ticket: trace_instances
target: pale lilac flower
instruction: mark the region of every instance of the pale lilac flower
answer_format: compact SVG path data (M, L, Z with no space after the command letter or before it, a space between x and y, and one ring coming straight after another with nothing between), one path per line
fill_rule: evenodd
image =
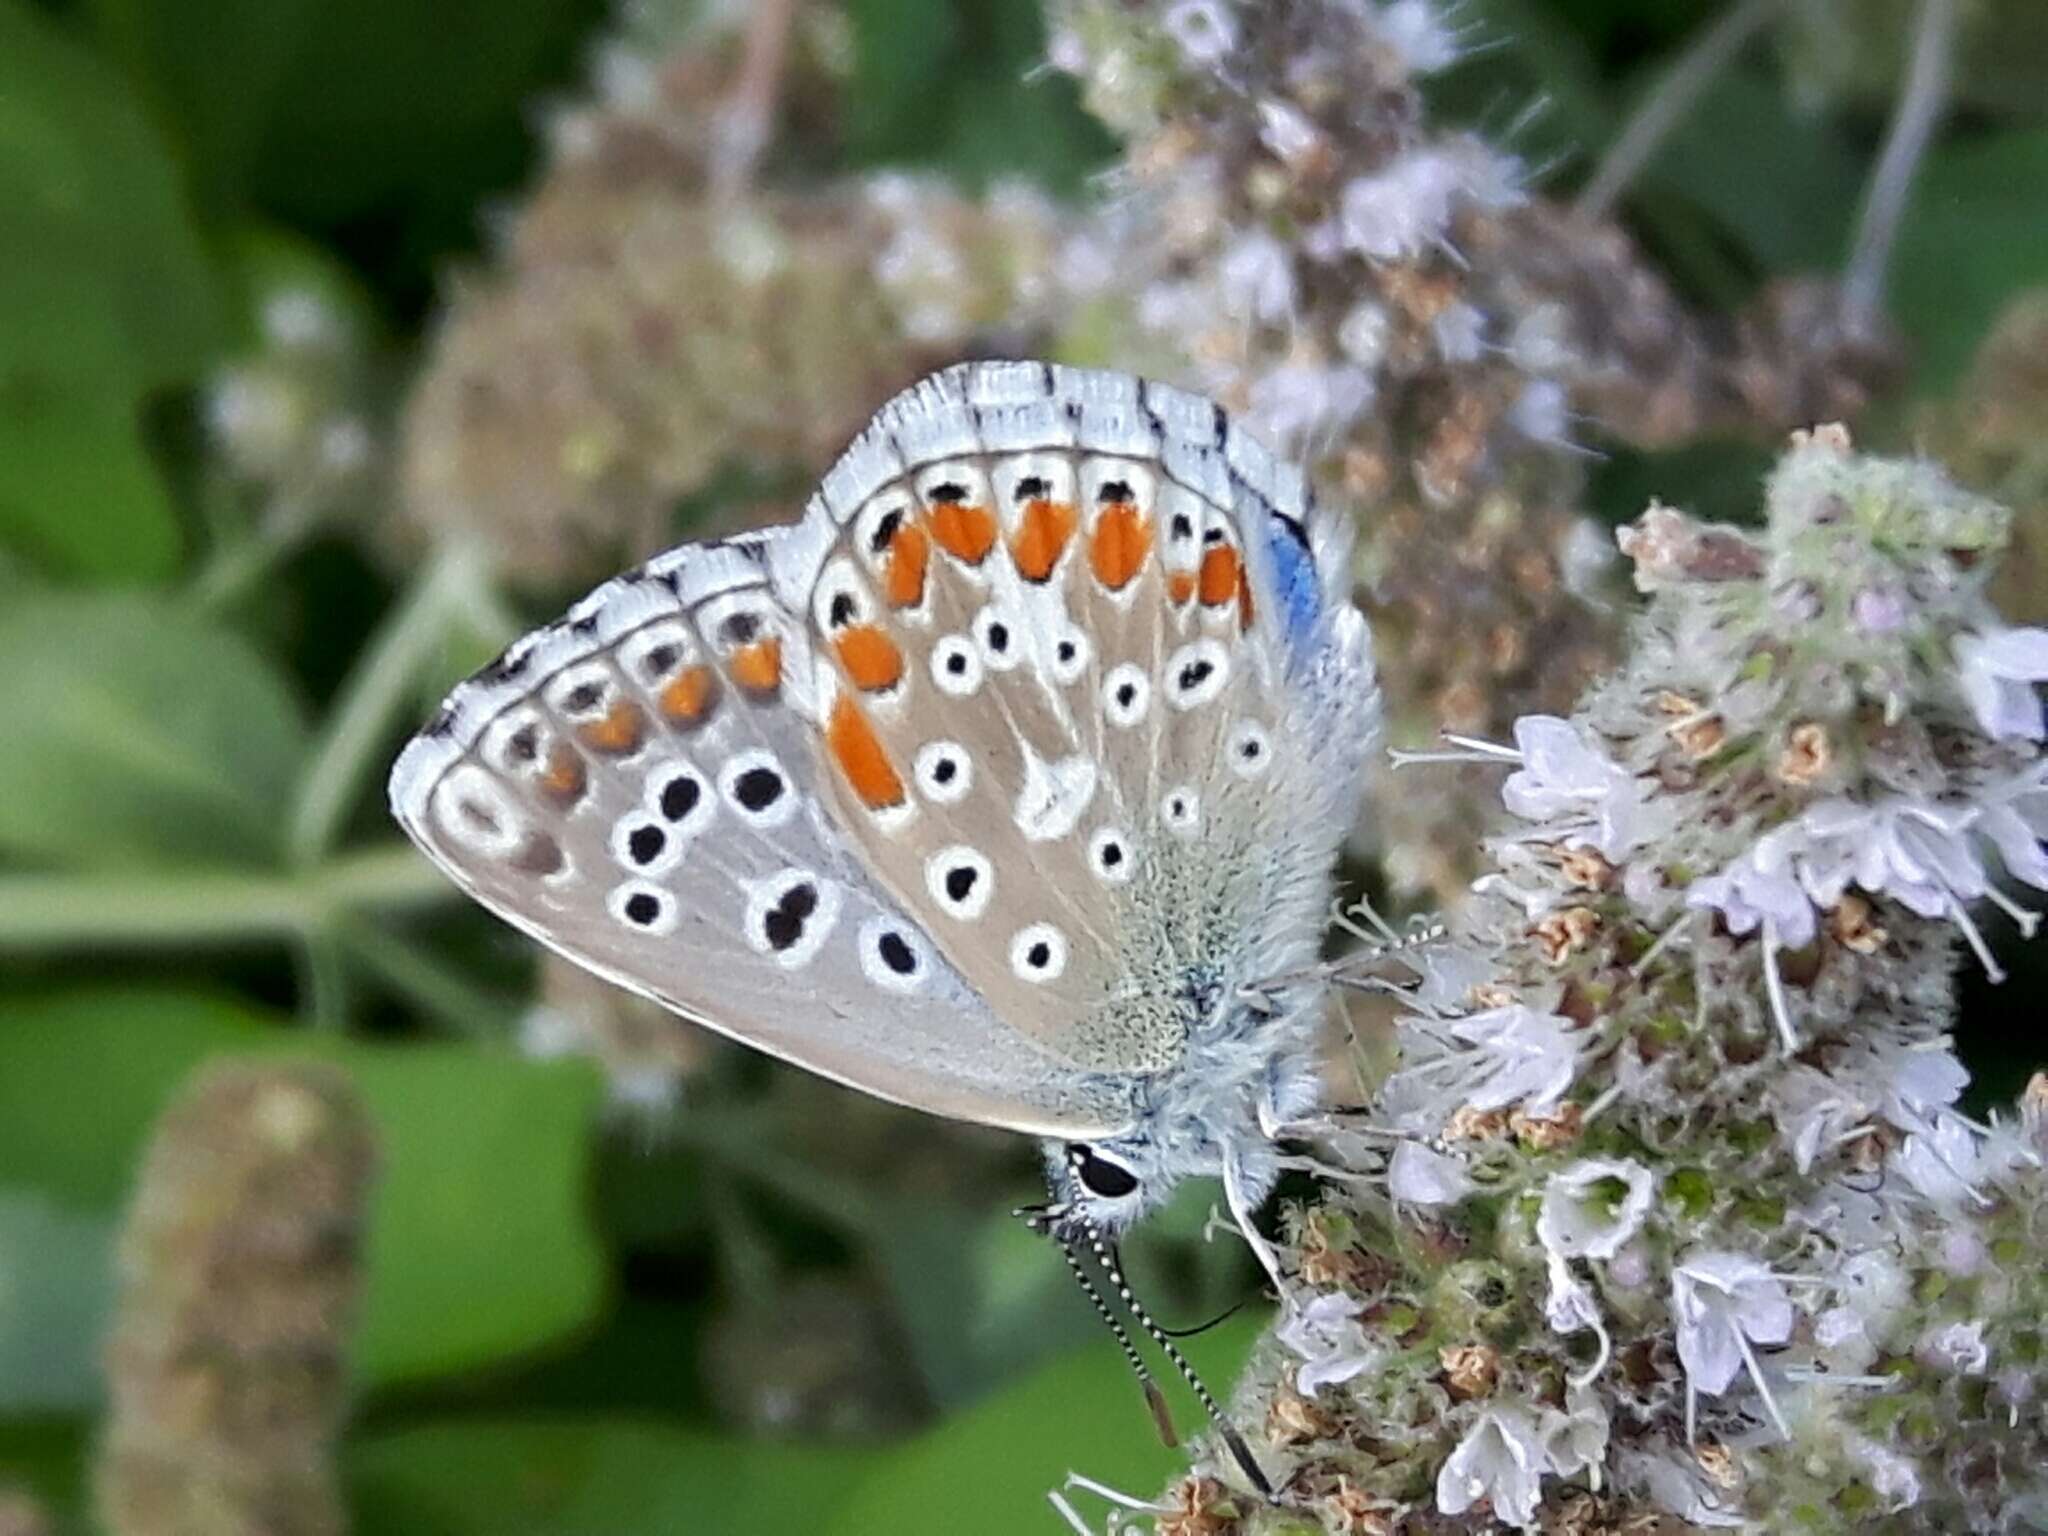
M1296 1374L1296 1387L1304 1396L1314 1396L1325 1386L1341 1384L1373 1367L1381 1352L1371 1345L1357 1319L1364 1303L1339 1292L1320 1292L1308 1302L1292 1310L1275 1333L1280 1343L1305 1361Z
M1432 323L1432 331L1439 353L1446 362L1461 363L1475 360L1482 350L1487 319L1476 306L1460 302L1445 306Z
M1537 1218L1537 1238L1548 1253L1563 1258L1610 1258L1640 1229L1650 1207L1654 1181L1650 1170L1634 1160L1584 1159L1552 1175L1547 1182ZM1614 1180L1624 1186L1618 1198L1610 1201L1601 1187Z
M1537 379L1526 384L1508 410L1506 420L1512 428L1533 442L1564 445L1568 440L1568 398L1563 387L1553 380Z
M1598 1348L1594 1361L1569 1379L1574 1388L1586 1386L1601 1374L1611 1354L1611 1340L1590 1285L1574 1275L1568 1262L1560 1255L1552 1253L1547 1261L1549 1287L1544 1306L1545 1319L1550 1328L1561 1336L1591 1330L1597 1335Z
M1983 1178L1978 1134L1962 1116L1946 1110L1938 1112L1924 1128L1909 1134L1890 1159L1891 1165L1918 1194L1938 1206L1953 1206L1969 1201L1981 1207L1993 1203L1977 1186Z
M1851 601L1851 615L1861 628L1870 633L1893 633L1904 626L1907 616L1907 610L1903 599L1896 589L1888 586L1880 586L1859 591Z
M1887 1513L1898 1513L1919 1503L1922 1492L1919 1476L1911 1461L1877 1442L1853 1433L1846 1440L1846 1446L1865 1466L1869 1473L1868 1481L1873 1492L1886 1501Z
M1520 1004L1510 1004L1448 1022L1449 1033L1473 1046L1478 1061L1470 1063L1463 1087L1463 1101L1479 1111L1502 1109L1519 1104L1533 1113L1553 1107L1572 1084L1579 1047L1563 1016L1538 1012Z
M1762 1262L1739 1253L1695 1250L1673 1268L1672 1307L1677 1329L1677 1349L1687 1376L1687 1423L1689 1439L1693 1431L1697 1396L1722 1394L1746 1368L1781 1435L1787 1433L1751 1345L1781 1345L1789 1339L1794 1323L1794 1307L1780 1279Z
M1623 1458L1622 1474L1628 1481L1641 1485L1655 1504L1689 1524L1710 1529L1742 1529L1750 1525L1739 1507L1731 1503L1728 1494L1709 1483L1695 1459L1675 1455L1634 1452Z
M1163 29L1176 44L1187 61L1199 65L1213 65L1229 54L1237 45L1238 33L1236 21L1229 8L1218 0L1180 0L1166 10L1161 22Z
M1377 367L1384 358L1393 324L1384 307L1367 299L1352 306L1338 327L1337 339L1340 349L1354 362L1368 368Z
M1449 225L1454 197L1464 189L1466 173L1458 155L1438 145L1412 148L1375 174L1354 179L1343 190L1340 207L1341 226L1346 246L1369 258L1382 260L1411 259L1440 244Z
M1769 833L1719 873L1695 878L1686 889L1686 906L1719 912L1731 934L1745 935L1764 927L1774 947L1798 949L1812 942L1819 928L1813 903L1784 857L1785 841Z
M1456 1516L1487 1500L1496 1519L1521 1529L1532 1528L1540 1498L1542 1477L1550 1461L1536 1416L1520 1405L1504 1403L1486 1409L1440 1468L1436 1486L1436 1505L1442 1514Z
M1640 791L1634 779L1587 738L1574 723L1546 714L1518 718L1513 731L1522 766L1502 784L1502 801L1508 810L1524 820L1559 823L1576 834L1567 840L1589 842L1609 859L1621 859L1634 842Z
M1605 1463L1610 1434L1609 1416L1596 1396L1576 1386L1567 1395L1565 1409L1543 1409L1539 1424L1551 1472L1567 1478L1586 1468L1599 1469ZM1600 1486L1596 1474L1592 1486Z
M1395 1150L1388 1167L1389 1194L1397 1201L1418 1206L1434 1206L1454 1204L1469 1194L1473 1186L1462 1159L1433 1150L1419 1141L1404 1140Z
M1293 164L1314 150L1325 139L1321 129L1300 109L1285 100L1263 100L1259 104L1261 142L1282 161Z
M1370 376L1355 367L1285 363L1269 369L1254 379L1249 392L1250 414L1281 442L1296 442L1327 428L1346 424L1370 404L1376 389Z
M1262 230L1255 230L1236 239L1220 255L1217 268L1219 285L1229 313L1267 322L1282 321L1293 313L1295 297L1294 273L1288 251L1277 238Z
M1924 1365L1953 1374L1976 1375L1985 1373L1990 1359L1990 1351L1984 1337L1984 1325L1981 1321L1952 1323L1931 1331L1921 1342L1915 1354Z
M2042 845L2048 838L2048 775L2048 759L2042 759L2002 784L1981 789L1973 799L1978 815L1973 830L1995 849L2008 876L2038 889L2048 890L2048 852ZM2031 936L2032 923L2021 920L2022 931Z
M1434 0L1393 0L1380 9L1376 18L1381 39L1400 59L1409 70L1421 74L1433 73L1449 67L1460 56L1455 37L1445 25Z
M2042 705L2034 684L2048 680L2048 629L2033 627L2000 628L1984 634L1961 634L1953 642L1961 687L1984 733L1996 740L2021 739L2040 741L2045 736Z
M1894 796L1870 805L1837 798L1818 802L1803 811L1797 824L1805 838L1797 860L1802 882L1818 906L1832 908L1851 883L1870 893L1890 896L1924 918L1954 916L1959 903L1985 894L1991 885L1967 835L1976 813L1972 807L1940 805L1914 797Z

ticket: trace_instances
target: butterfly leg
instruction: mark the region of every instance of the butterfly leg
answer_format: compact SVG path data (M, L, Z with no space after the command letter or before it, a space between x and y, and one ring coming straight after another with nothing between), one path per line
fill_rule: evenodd
M1235 1158L1226 1156L1223 1162L1223 1180L1227 1204L1239 1232L1269 1277L1285 1311L1292 1308L1291 1294L1277 1252L1259 1231L1244 1190L1242 1177Z

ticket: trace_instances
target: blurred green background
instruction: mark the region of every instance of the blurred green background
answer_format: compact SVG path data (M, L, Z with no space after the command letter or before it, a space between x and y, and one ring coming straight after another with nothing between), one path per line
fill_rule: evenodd
M349 1070L380 1149L341 1476L356 1530L418 1534L1055 1530L1042 1496L1071 1467L1145 1493L1176 1463L1153 1439L1135 1389L1051 1252L1006 1215L1036 1190L1029 1148L889 1110L713 1043L540 968L530 947L459 900L401 841L381 805L388 758L442 689L642 542L645 531L579 526L596 551L494 574L393 514L397 425L447 299L497 260L502 229L591 99L630 100L633 74L694 24L689 7L571 0L69 0L0 0L0 1251L0 1491L31 1494L55 1530L92 1529L88 1488L120 1224L151 1123L198 1063L222 1054L311 1056ZM1837 267L1893 96L1908 5L1809 5L1725 72L1626 195L1625 219L1684 296L1727 311L1778 275ZM1035 7L989 0L852 0L804 10L806 57L828 89L792 93L773 173L793 187L898 166L978 188L1016 177L1059 199L1087 194L1116 151L1063 76L1036 68L1046 41ZM2048 39L2035 3L1984 5L1905 225L1889 305L1910 346L1910 371L1872 414L1879 441L1943 448L1995 493L2029 485L2009 450L1970 458L1970 364L1999 314L2048 273ZM1439 113L1508 140L1553 191L1580 183L1649 81L1720 7L1601 0L1468 0L1455 11L1474 53L1433 85ZM1132 1270L1168 1323L1192 1323L1250 1290L1239 1250L1200 1239L1211 1192L1191 1191L1132 1245ZM1649 497L1743 516L1767 447L1713 442L1667 456L1614 452L1594 472L1597 511L1620 521ZM664 540L794 500L775 468L736 462L664 513ZM2022 1066L1985 1043L2039 970L1998 996L1971 982L1966 1042L1992 1091ZM1227 1380L1260 1322L1248 1314L1189 1344L1199 1364Z

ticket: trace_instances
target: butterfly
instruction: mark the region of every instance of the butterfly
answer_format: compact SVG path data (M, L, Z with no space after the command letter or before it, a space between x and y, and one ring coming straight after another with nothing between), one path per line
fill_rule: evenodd
M1277 1262L1252 1221L1282 1166L1275 1133L1315 1106L1324 990L1313 978L1334 872L1380 717L1366 621L1352 603L1349 521L1317 507L1303 479L1206 398L1126 374L1026 362L978 362L937 372L889 401L833 466L795 524L678 547L607 583L458 686L394 765L390 805L411 838L465 890L512 925L604 978L769 1054L896 1103L1043 1138L1049 1193L1033 1224L1112 1263L1115 1236L1189 1176L1220 1177L1233 1216L1278 1281Z

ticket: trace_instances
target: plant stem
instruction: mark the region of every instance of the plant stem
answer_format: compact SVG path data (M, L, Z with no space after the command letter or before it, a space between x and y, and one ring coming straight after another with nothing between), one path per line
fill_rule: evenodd
M1852 329L1868 329L1878 314L1890 258L1915 174L1948 101L1956 17L1955 0L1922 0L1912 42L1909 75L1866 193L1851 257L1843 281L1843 316Z
M1591 222L1604 218L1704 90L1779 9L1784 0L1739 0L1683 51L1623 127L1575 202L1574 212Z
M393 720L409 698L421 672L436 657L452 622L471 607L472 589L482 582L482 557L467 544L441 545L357 660L330 715L299 787L288 826L287 847L293 862L304 866L330 850L342 821L361 792L364 778Z
M0 952L94 951L257 942L299 938L317 931L338 912L403 910L456 898L458 891L410 847L396 840L289 874L224 870L141 870L104 874L11 874L0 877Z

